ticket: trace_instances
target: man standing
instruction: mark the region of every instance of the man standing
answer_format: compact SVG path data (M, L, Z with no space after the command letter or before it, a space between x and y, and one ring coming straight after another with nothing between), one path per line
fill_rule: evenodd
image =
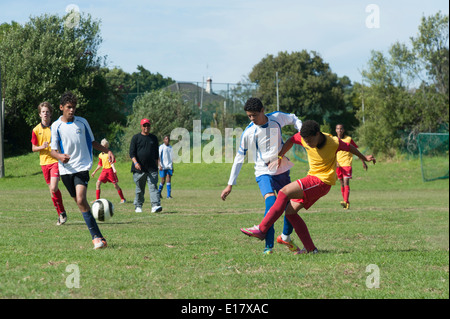
M136 185L134 204L136 213L142 213L142 206L145 200L145 183L149 185L150 200L152 205L152 213L163 211L160 205L160 199L157 186L158 180L159 155L158 151L159 147L158 141L156 136L150 133L150 121L145 118L140 121L141 132L133 136L130 144L129 155L132 160L131 172L133 173L133 179Z

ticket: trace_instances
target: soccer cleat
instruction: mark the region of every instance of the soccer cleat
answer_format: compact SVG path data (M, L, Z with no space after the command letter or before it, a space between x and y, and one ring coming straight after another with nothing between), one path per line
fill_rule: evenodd
M265 255L273 254L273 252L272 248L265 248L263 252L264 256Z
M173 197L172 196L168 196L167 199L173 199Z
M290 251L295 252L293 253L300 251L300 249L292 240L288 242L287 242L283 240L281 235L279 235L276 240L277 240L277 243L282 244L288 247Z
M307 251L306 248L304 248L300 250L299 251L294 253L294 255L303 254L307 254L309 253L316 254L318 253L318 249L316 248L315 248L311 251Z
M121 199L120 204L122 204L126 203L126 199Z
M254 225L256 226L249 228L241 228L241 232L242 232L248 236L253 237L255 237L261 240L263 240L266 236L266 234L259 230L259 226Z
M346 204L346 202L345 201L341 201L340 204L345 210Z
M140 207L136 207L135 210L136 213L142 213L142 208Z
M106 244L106 240L105 242L104 239L97 237L92 240L92 241L94 245L94 249L101 249L106 247L108 245L104 245Z
M151 212L153 213L160 212L162 211L162 207L160 206L153 206Z
M350 209L350 203L348 202L346 202L344 208L346 210Z
M65 212L64 212L62 213L61 213L56 224L57 225L59 226L64 224L67 220L67 216Z

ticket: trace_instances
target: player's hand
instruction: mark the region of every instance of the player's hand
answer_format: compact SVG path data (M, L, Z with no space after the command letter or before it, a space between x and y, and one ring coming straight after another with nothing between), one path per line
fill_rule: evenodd
M221 198L224 202L225 201L228 195L231 193L232 189L232 185L229 185L222 191Z
M108 158L110 163L114 163L115 162L115 158L114 154L110 151L108 153Z
M44 141L42 145L43 149L45 149L49 146L49 142L45 141L45 143Z
M60 154L59 156L59 160L63 163L67 163L70 159L70 155L66 154Z
M368 169L368 167L366 163L364 161L363 164L363 168L366 172Z
M376 162L376 160L374 156L373 155L369 155L367 156L366 157L366 161L369 162L373 162L374 165Z

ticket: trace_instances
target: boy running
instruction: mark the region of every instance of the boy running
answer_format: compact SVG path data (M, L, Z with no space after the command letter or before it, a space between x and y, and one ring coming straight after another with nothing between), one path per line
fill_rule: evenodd
M352 166L353 156L350 152L342 151L337 152L337 164L336 173L341 185L341 192L344 200L339 204L345 209L350 209L349 197L350 191L349 182L352 177ZM345 134L344 125L340 124L336 124L336 129L337 137L347 144L352 144L355 148L359 148L358 147L351 137ZM368 169L367 165L362 159L363 167L366 171Z
M253 157L256 180L265 201L265 216L276 200L275 192L279 192L282 187L290 183L290 169L293 165L288 158L283 157L280 167L276 168L278 153L283 145L281 128L286 125L293 125L299 131L303 123L293 114L289 114L281 112L276 112L265 114L262 102L256 98L251 98L247 100L244 108L251 122L241 135L240 146L233 163L227 187L222 192L221 197L224 201L232 190L233 185L235 185L246 154L250 148L253 152ZM282 235L278 236L277 242L285 245L292 251L297 251L300 249L289 239L293 229L289 221L285 219ZM273 249L275 232L273 227L269 227L266 239L264 254L271 254ZM275 166L271 165L273 162Z
M289 184L282 188L278 193L277 199L275 203L259 225L249 228L242 228L241 231L246 235L259 238L261 240L266 237L269 229L282 214L285 209L287 218L292 224L304 247L299 253L318 252L310 236L307 226L297 212L302 208L308 209L320 198L327 194L336 181L336 153L341 150L348 151L357 156L362 160L368 162L372 161L375 165L376 159L371 155L365 156L358 151L353 145L346 144L338 138L325 133L320 132L320 127L318 123L314 121L305 121L302 126L301 131L289 139L283 147L279 154L281 157L291 148L294 143L303 145L307 153L310 169L307 176Z
M108 159L108 154L102 152L99 155L99 161L97 167L91 175L92 178L100 168L103 168L101 173L96 183L96 200L100 199L101 189L101 184L109 182L113 184L121 199L120 203L122 204L126 202L122 190L118 184L118 180L117 173L114 163L110 163ZM102 139L101 144L104 148L109 148L109 143L106 139Z
M159 174L161 178L161 183L160 181L158 193L161 199L161 193L163 189L165 183L167 183L167 199L172 199L171 192L171 180L174 172L173 167L173 150L170 144L170 136L166 135L163 140L163 144L159 145Z
M44 178L49 188L53 203L58 215L58 219L56 225L61 225L65 223L67 219L67 217L63 203L62 195L58 187L59 177L58 160L51 156L50 151L51 131L50 127L53 108L49 102L41 102L38 107L39 115L41 119L41 123L35 126L32 131L32 136L31 140L33 152L40 152L40 163Z
M95 250L107 247L107 243L102 234L93 216L86 196L89 177L89 171L92 167L93 157L92 148L108 154L108 159L112 164L115 160L114 154L95 140L91 129L86 119L74 115L76 110L77 103L77 99L70 91L62 95L60 102L60 109L63 113L57 121L52 124L51 155L55 158L59 160L59 169L62 180L69 193L76 203L82 214L91 235Z

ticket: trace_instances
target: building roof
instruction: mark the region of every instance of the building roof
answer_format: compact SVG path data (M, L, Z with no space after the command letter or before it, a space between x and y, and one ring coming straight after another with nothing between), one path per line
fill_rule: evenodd
M170 85L163 89L180 93L184 101L193 101L191 102L199 106L201 101L203 98L203 105L206 105L218 102L221 103L226 100L224 97L215 93L211 89L210 93L205 89L193 83L189 82L177 82ZM201 96L203 91L203 97Z

